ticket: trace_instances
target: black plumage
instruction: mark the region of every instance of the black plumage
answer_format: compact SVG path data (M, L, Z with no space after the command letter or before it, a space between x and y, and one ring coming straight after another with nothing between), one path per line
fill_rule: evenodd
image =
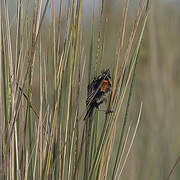
M106 69L102 71L100 75L94 78L92 82L88 85L87 92L87 98L86 103L87 111L84 119L86 119L92 116L94 109L96 108L98 109L100 105L101 104L105 101L106 101L105 95L109 92L111 91L111 87L112 87L110 71L109 69Z

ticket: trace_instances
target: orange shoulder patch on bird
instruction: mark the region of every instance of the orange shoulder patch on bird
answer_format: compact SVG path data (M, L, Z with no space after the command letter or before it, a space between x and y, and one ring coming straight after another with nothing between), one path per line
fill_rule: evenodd
M99 109L99 106L107 100L106 96L111 90L112 85L111 81L111 77L110 70L108 69L104 69L99 76L94 77L94 78L90 84L88 84L87 91L87 98L86 102L87 110L85 117L83 118L86 119L92 116L93 112L95 108Z
M105 92L108 87L109 87L109 83L108 80L103 80L102 84L100 88L101 91Z

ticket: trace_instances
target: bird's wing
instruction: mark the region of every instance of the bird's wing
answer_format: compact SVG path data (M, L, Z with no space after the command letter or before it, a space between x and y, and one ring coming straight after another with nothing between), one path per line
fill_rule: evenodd
M88 85L87 94L86 106L89 106L95 96L96 91L94 87L95 83L93 80L92 83Z

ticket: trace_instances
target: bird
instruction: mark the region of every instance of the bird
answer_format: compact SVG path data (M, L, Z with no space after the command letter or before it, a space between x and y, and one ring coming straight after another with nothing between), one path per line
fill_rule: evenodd
M84 118L84 120L88 119L88 118L92 117L95 108L98 109L101 104L107 101L106 95L111 91L112 87L111 76L110 71L109 69L105 69L99 74L101 75L96 76L88 86L87 89L87 94L86 107L87 109L86 114Z

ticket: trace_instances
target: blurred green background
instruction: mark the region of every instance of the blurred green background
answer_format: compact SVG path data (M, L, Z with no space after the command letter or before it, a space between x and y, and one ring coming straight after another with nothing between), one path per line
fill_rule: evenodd
M136 73L135 90L133 96L133 102L131 106L131 114L130 118L137 118L133 116L138 111L140 102L143 101L143 111L141 121L135 141L123 174L122 179L145 180L145 179L152 180L166 179L172 167L177 159L180 155L180 96L180 37L179 33L180 27L180 1L176 0L153 0L148 21L144 35L139 58L138 69ZM99 30L104 32L105 47L104 51L103 66L110 68L116 57L116 49L118 42L119 35L123 11L122 10L124 2L113 0L111 1L105 0L104 9L104 15L105 23L100 23L101 0L97 1L83 0L81 31L82 29L82 41L84 45L85 56L88 57L90 41L92 19L94 14L95 40L97 40ZM129 36L129 32L136 17L139 1L130 0L128 18L128 29L125 36L126 41ZM179 162L170 179L175 180L180 179L180 164ZM65 17L68 5L68 0L63 5L63 12ZM12 18L16 8L14 5L9 7ZM82 98L82 103L85 102L86 88L84 88ZM58 14L59 8L59 1L57 0L57 6L56 11ZM48 26L48 15L46 18L47 24L43 25L45 27ZM62 28L67 26L62 20ZM95 59L98 51L94 51L94 57ZM34 98L33 104L39 103ZM44 27L44 37L47 33ZM47 44L47 39L44 38L44 43ZM38 92L32 92L35 94L38 96ZM13 27L13 17L12 19L12 29ZM99 43L95 42L95 46ZM85 87L87 83L84 81ZM65 34L65 29L61 29L63 30Z

